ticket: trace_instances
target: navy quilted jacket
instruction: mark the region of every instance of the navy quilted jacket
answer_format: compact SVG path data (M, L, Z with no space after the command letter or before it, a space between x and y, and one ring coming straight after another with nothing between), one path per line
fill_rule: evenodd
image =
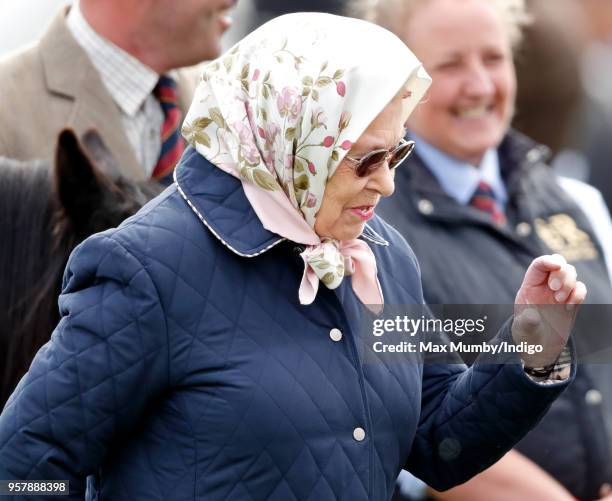
M264 229L247 202L239 182L188 149L177 172L177 182L120 227L92 237L76 249L69 261L60 302L62 320L7 404L0 418L0 479L69 479L72 500L85 497L85 477L96 475L98 496L104 500L386 500L402 465L439 490L462 482L491 463L528 431L566 384L540 386L525 377L519 365L442 366L438 365L363 363L358 340L361 306L347 279L335 292L321 286L315 304L300 306L297 293L304 266L293 244ZM404 240L380 219L374 219L363 236L375 253L386 303L422 303L422 295L417 262Z

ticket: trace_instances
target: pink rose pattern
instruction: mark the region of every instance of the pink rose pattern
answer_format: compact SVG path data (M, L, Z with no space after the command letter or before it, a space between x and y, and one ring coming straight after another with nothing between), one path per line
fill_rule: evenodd
M318 30L315 25L311 39L301 33L298 38L275 29L260 32L263 36L249 36L221 57L206 66L182 129L184 137L203 155L220 168L259 188L259 196L275 196L283 194L313 228L327 181L349 150L360 131L369 109L359 114L360 120L351 120L350 113L343 111L354 90L352 82L361 75L321 60L321 55L334 53L326 43L326 32ZM306 256L307 272L313 272L329 288L336 288L343 279L345 270L339 242L323 239L319 245L314 245Z
M238 133L238 137L240 142L240 150L239 156L241 155L249 165L257 165L259 161L259 153L256 145L254 141L252 132L250 128L242 122L234 122L233 125L234 130Z
M346 87L344 83L345 82L340 81L336 83L336 88L337 92L340 96L344 97L346 92Z
M183 133L188 141L198 149L207 149L207 157L219 165L231 166L238 175L265 190L283 190L294 206L300 210L308 222L313 225L331 169L352 146L352 141L342 136L351 119L349 112L342 112L337 122L329 120L327 113L338 108L338 100L343 100L347 92L344 68L329 68L327 62L321 65L318 71L304 71L306 58L292 53L285 42L274 55L275 61L269 68L251 66L250 62L241 63L241 50L238 44L228 54L208 65L202 77L202 91L211 90L199 98L205 111L194 118L189 114L183 128ZM212 89L220 81L225 89L231 86L234 90L233 95L226 95L223 101ZM276 85L275 76L280 75L279 81L288 82L287 74L292 71L297 73L295 81L302 85ZM216 105L206 105L210 101ZM239 86L232 85L237 81Z
M280 116L283 117L290 116L291 119L295 121L298 117L302 108L302 99L298 94L298 90L294 88L284 87L278 96L277 101L277 105Z
M352 142L348 140L344 140L340 146L340 148L341 148L346 151L349 151L352 146Z
M268 67L256 66L257 59L241 53L240 45L235 46L230 52L207 66L192 106L183 126L183 135L201 153L218 166L267 191L281 190L309 224L313 227L327 181L333 170L352 146L354 138L347 137L352 114L342 110L349 88L343 68L330 68L327 61L314 70L304 56L299 56L289 51L286 40L273 55L274 60ZM324 241L318 251L307 257L308 265L328 288L335 288L342 282L345 272L342 258L336 242Z

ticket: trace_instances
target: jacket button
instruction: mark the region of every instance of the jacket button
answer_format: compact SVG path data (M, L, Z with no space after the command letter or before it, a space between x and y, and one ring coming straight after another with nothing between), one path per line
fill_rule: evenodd
M365 438L365 431L362 427L358 427L353 430L353 437L356 441L360 442L364 440Z
M526 237L531 233L532 229L530 224L526 222L522 222L518 224L517 223L516 230L517 234L521 237Z
M422 214L427 215L431 215L429 214L433 213L434 207L431 201L426 199L420 199L417 205L418 211Z
M534 163L540 160L542 156L542 154L538 148L534 148L527 153L526 157L528 162L533 163Z
M447 461L451 461L457 458L460 454L462 449L461 444L458 440L451 438L447 437L441 441L438 447L438 453L443 460Z
M585 402L589 405L593 405L593 406L601 404L603 399L601 392L595 389L591 389L586 392L585 397Z
M331 339L335 342L339 342L342 338L342 333L339 329L335 328L334 328L330 330L329 335Z

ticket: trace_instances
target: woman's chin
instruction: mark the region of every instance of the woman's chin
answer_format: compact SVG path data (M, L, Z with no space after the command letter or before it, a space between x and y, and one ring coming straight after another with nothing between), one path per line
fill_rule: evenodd
M343 238L338 239L344 241L347 240L354 240L362 234L365 227L365 222L359 222L359 223L351 225L351 227L342 232Z
M468 138L464 141L457 141L453 144L448 146L445 152L458 159L476 166L478 166L484 155L489 149L498 147L503 136L501 138L495 134L484 134L476 137L473 136Z
M491 129L476 129L465 132L465 134L458 135L454 143L455 156L464 159L470 159L481 158L487 150L498 147L504 136L505 130L495 128L495 130Z
M334 232L333 238L340 241L348 241L353 240L357 238L361 235L363 231L365 226L365 222L359 222L346 225L337 231Z

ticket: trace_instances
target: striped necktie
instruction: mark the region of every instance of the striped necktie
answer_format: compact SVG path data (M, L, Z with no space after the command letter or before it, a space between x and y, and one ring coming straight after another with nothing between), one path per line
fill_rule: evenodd
M506 225L506 218L502 209L495 198L494 193L490 185L484 181L480 181L470 201L470 205L490 215L493 222L500 226Z
M151 176L165 184L172 184L172 173L174 168L181 156L184 150L184 143L180 133L180 126L182 115L178 105L178 101L176 89L176 83L172 78L165 76L161 76L154 90L154 94L160 103L165 116L161 131L161 151L160 156Z

